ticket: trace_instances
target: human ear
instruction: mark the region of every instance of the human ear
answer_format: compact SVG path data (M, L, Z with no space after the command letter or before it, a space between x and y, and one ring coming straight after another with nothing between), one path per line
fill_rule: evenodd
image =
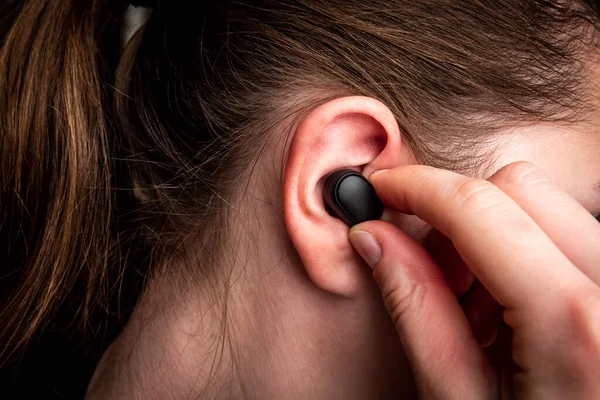
M358 96L339 98L328 102L313 110L298 126L294 132L288 155L283 183L285 224L292 241L312 282L323 290L339 295L350 297L357 293L368 281L365 277L369 272L361 258L355 252L348 239L348 226L338 219L329 215L326 210L323 198L324 183L331 173L342 168L349 168L361 173L368 178L373 172L415 162L414 158L403 142L397 122L389 108L379 101L372 98Z

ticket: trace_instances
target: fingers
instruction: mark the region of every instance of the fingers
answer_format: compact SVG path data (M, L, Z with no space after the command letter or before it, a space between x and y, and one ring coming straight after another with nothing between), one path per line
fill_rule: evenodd
M531 164L525 163L514 163L503 168L488 179L502 190L515 201L532 218L574 265L596 283L600 285L600 224L591 216L589 212L574 199L562 190L542 171Z
M512 353L513 331L508 325L501 323L498 333L494 342L483 350L493 368L498 371L509 370L513 367Z
M471 287L475 281L475 277L465 264L449 239L436 230L434 230L425 247L443 273L445 278L455 295L459 297L465 294Z
M473 275L458 254L451 241L436 230L431 235L425 247L442 272L448 284L458 298L464 313L480 346L484 348L490 345L495 340L502 321L502 308L479 282L475 280Z
M571 290L581 284L585 277L554 244L529 215L512 199L500 189L488 181L469 178L450 172L429 167L412 165L400 167L370 176L371 180L379 196L387 207L403 212L412 212L436 228L451 240L462 258L474 274L498 302L507 308L530 308L535 303L540 307L549 307L562 296L557 291L567 288Z
M422 246L393 225L382 221L371 221L353 227L348 236L359 253L374 269L374 276L382 292L385 304L393 319L413 368L417 382L421 390L436 398L436 393L442 398L485 398L487 393L495 393L495 380L488 363L471 332L470 327L451 289L433 260Z
M503 309L493 298L487 291L480 282L475 282L469 291L460 299L460 303L470 325L474 335L481 347L486 348L495 341L502 323L503 313Z

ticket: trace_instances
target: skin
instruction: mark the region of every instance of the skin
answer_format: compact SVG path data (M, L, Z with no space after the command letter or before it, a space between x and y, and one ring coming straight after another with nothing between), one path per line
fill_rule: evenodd
M600 291L599 250L600 226L584 207L565 192L540 169L522 161L503 168L487 180L469 178L449 172L421 166L402 167L376 175L371 180L385 203L397 210L416 214L437 228L451 240L467 266L503 307L503 319L513 330L512 364L502 366L503 380L484 354L470 331L470 324L436 263L421 246L393 225L382 221L372 221L353 227L349 236L359 251L374 269L374 276L382 290L387 306L411 361L420 391L427 398L497 398L498 393L510 398L597 398L600 394ZM410 185L417 180L421 185Z
M88 398L246 398L275 399L338 398L351 399L416 397L418 388L441 398L485 398L499 389L494 367L480 348L495 343L504 308L510 326L521 327L529 318L536 323L524 329L516 357L525 368L550 355L562 333L548 326L561 326L568 306L582 314L574 320L578 350L595 337L587 329L595 294L588 300L567 297L583 287L582 293L596 293L599 226L589 213L600 213L600 197L593 184L600 179L600 136L593 134L600 126L594 118L579 125L515 127L498 136L493 176L481 176L474 186L456 190L468 178L419 166L405 144L395 119L385 105L371 98L343 97L320 106L293 128L291 144L275 143L264 160L260 161L246 195L236 200L231 227L231 257L217 268L232 268L225 321L230 329L222 346L223 293L214 293L215 284L192 279L182 283L164 276L153 281L121 336L112 344L102 360L89 387ZM377 170L391 170L371 179L389 209L385 221L370 222L355 229L375 235L383 250L374 272L352 246L346 225L325 213L321 188L328 174L340 168L352 168L369 177ZM522 376L524 393L534 396L556 388L537 383L561 374L550 366L563 364L575 368L582 382L588 382L593 361L568 359L567 352L558 352L547 370ZM530 161L543 168L551 181L525 169L500 169L518 160ZM481 193L471 196L483 182L487 185ZM277 164L283 153L289 154L285 164ZM285 170L283 181L276 178Z

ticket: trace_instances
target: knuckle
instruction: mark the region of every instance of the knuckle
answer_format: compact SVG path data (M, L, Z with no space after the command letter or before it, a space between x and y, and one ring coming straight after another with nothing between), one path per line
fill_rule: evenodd
M572 326L575 332L582 342L588 345L587 348L591 350L600 357L600 290L596 289L590 290L581 290L575 294L570 302L568 310Z
M501 191L494 185L486 180L473 178L463 181L457 188L455 194L455 198L459 205L469 210L485 210L497 205L501 200Z
M495 175L499 183L504 183L514 185L521 185L525 186L548 181L549 177L538 167L531 163L523 161L519 161L508 165L500 169Z
M413 310L418 313L423 307L427 297L428 288L426 284L421 284L413 282L405 282L402 284L397 286L383 294L383 301L395 325L401 324L405 315Z
M574 368L582 374L594 373L597 377L600 372L600 290L597 288L580 290L573 294L566 303L567 306L565 310L570 344L568 355Z

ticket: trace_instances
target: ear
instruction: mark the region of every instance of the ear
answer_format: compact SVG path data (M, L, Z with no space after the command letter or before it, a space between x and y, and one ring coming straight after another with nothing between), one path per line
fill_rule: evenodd
M329 215L326 211L323 199L323 188L328 175L341 168L351 168L367 177L377 170L393 168L403 164L415 163L414 158L404 145L397 122L388 107L373 98L361 97L344 97L327 102L313 111L298 125L290 145L284 179L284 213L287 230L312 282L322 289L336 294L351 297L371 281L365 277L371 274L359 256L355 253L347 237L349 228L340 220Z

